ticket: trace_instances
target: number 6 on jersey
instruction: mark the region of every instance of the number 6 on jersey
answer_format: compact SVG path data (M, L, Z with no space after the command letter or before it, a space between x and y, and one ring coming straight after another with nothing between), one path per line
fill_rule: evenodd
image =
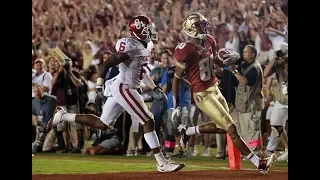
M120 42L119 51L122 52L125 50L126 42Z

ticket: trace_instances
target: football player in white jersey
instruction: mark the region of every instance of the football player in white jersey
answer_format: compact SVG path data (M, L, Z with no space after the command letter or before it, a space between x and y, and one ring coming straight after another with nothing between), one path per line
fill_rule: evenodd
M114 119L117 119L126 110L133 118L138 120L143 125L144 135L146 141L152 150L157 162L157 168L159 172L172 172L177 171L186 166L182 163L177 163L169 159L166 159L160 150L160 144L156 133L154 130L154 119L152 114L146 106L142 97L139 93L141 82L142 81L150 88L164 97L167 98L160 88L156 86L150 77L145 71L145 66L147 65L153 44L151 40L157 40L157 34L154 23L146 16L141 15L133 18L129 24L129 30L132 37L119 39L116 44L116 52L106 61L104 63L99 70L99 76L96 88L98 94L102 94L103 79L109 67L119 64L119 72L112 84L110 89L111 93L103 107L103 111L100 118L94 115L80 114L74 114L66 112L63 108L59 107L58 106L49 126L49 128L63 121L77 122L84 125L102 129L106 129Z
M142 126L139 121L138 119L131 118L132 122L132 123L129 134L129 142L126 156L136 156L138 155L139 143L140 140L142 135ZM141 95L149 111L151 109L152 101L152 96L153 90L151 89L142 81L141 84ZM154 67L149 62L144 68L146 73L150 75L151 71Z

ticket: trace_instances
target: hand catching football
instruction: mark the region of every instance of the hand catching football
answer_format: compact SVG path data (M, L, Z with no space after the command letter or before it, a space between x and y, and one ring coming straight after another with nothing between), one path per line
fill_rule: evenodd
M221 48L218 52L218 56L217 56L219 60L220 60L224 63L223 64L227 65L234 64L240 57L241 56L237 53L231 50L228 50L224 48Z

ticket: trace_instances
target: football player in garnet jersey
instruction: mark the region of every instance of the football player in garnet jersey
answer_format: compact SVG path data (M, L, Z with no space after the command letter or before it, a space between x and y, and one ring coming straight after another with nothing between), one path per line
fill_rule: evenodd
M52 125L65 121L76 122L84 125L102 129L107 128L113 120L117 119L126 110L133 118L138 120L143 126L145 139L152 150L157 162L157 168L159 172L173 172L181 169L186 166L181 163L177 163L169 159L166 159L160 150L160 143L154 128L154 119L152 114L148 109L142 97L139 92L141 87L141 80L149 87L165 99L167 98L160 88L156 86L148 74L146 70L149 58L153 44L151 40L157 40L157 34L154 23L146 16L141 15L133 18L129 24L129 30L132 37L122 38L117 41L115 48L117 52L112 55L103 64L99 70L96 89L98 98L104 95L109 96L103 107L103 111L100 118L94 115L77 114L67 113L62 107L57 107L56 112L52 119ZM105 94L102 93L103 80L110 66L119 65L119 73L109 87L106 82Z
M174 110L172 117L173 120L180 115L179 98L179 86L181 78L185 73L189 82L190 82L194 100L198 108L210 117L212 122L203 125L191 127L181 124L177 127L181 135L181 144L185 147L191 135L202 133L223 133L227 132L231 137L234 144L239 150L246 157L263 173L268 173L269 168L276 159L275 153L266 159L260 158L251 151L240 136L235 125L233 120L229 114L228 104L218 88L218 80L214 72L214 68L213 63L228 65L236 62L239 58L239 54L231 51L224 55L224 59L222 62L215 57L217 49L216 41L211 34L211 26L203 15L199 13L190 13L187 17L182 26L184 33L190 37L190 42L185 43L181 43L175 48L174 57L177 61L173 82Z

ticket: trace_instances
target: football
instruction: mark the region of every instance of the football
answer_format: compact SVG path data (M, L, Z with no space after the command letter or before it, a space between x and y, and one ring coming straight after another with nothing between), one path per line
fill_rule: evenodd
M221 61L225 60L227 58L223 57L223 56L228 53L230 52L228 51L224 48L222 48L220 49L219 50L217 54L218 59Z

